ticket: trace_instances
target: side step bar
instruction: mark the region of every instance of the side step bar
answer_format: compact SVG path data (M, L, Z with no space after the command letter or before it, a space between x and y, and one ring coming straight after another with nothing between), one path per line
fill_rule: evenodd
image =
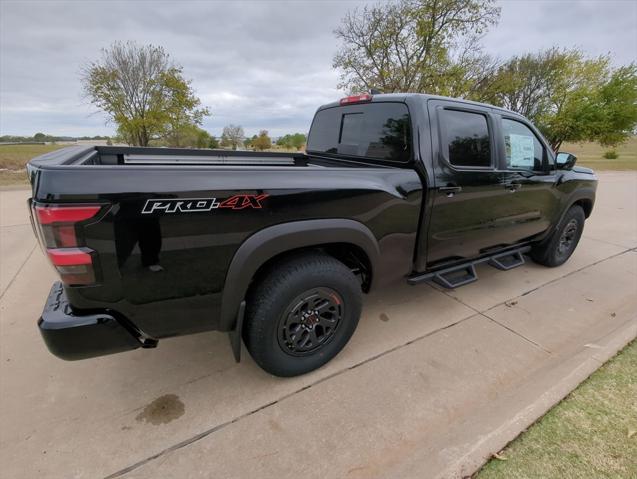
M491 257L488 264L498 269L506 271L522 265L526 262L521 252L519 250L512 253L504 253Z
M490 265L501 270L509 270L522 265L525 263L523 254L530 251L530 246L526 246L514 250L502 252L496 254L490 255L458 265L432 272L409 277L407 280L408 284L414 285L430 280L446 288L451 289L471 283L478 279L475 267L478 264L486 262Z

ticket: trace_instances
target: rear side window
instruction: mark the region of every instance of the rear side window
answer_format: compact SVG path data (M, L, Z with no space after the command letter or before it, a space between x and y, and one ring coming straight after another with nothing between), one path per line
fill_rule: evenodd
M442 147L446 149L447 157L450 163L455 166L466 167L489 167L491 163L491 149L488 125L486 116L478 113L452 110L442 110L439 112L442 132Z
M319 111L315 116L309 136L307 147L308 151L346 155L386 161L405 162L411 158L411 133L408 109L403 103L372 103L362 105L354 105L331 108Z

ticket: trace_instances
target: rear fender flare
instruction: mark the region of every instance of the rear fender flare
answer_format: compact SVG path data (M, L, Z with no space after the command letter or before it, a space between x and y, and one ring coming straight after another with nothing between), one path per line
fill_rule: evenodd
M345 243L354 245L362 249L369 259L372 271L372 277L380 255L378 243L371 231L363 224L357 221L345 219L319 219L285 223L265 228L252 235L243 242L234 255L227 272L222 297L221 314L219 325L220 331L231 331L235 326L240 305L244 299L251 281L260 267L273 257L291 250L334 243Z

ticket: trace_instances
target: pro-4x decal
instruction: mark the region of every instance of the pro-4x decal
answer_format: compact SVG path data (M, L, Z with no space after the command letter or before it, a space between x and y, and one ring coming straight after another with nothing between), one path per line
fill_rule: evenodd
M266 194L257 195L245 194L240 194L225 199L213 198L190 198L168 199L148 199L145 204L142 210L141 214L162 213L172 213L179 212L183 213L202 212L210 211L214 209L223 208L238 210L249 208L258 209L262 208L262 202L270 195Z

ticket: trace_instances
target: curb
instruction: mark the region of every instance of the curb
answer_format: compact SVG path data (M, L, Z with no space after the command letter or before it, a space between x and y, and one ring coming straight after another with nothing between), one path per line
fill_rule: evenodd
M605 363L612 358L637 336L637 317L634 317L595 343L586 345L575 354L565 358L548 371L542 369L539 373L543 376L557 373L559 378L551 380L554 384L494 430L481 438L471 449L456 460L435 477L439 479L458 479L470 477L474 474L497 452L501 450L542 417ZM523 389L511 398L523 396ZM531 376L529 383L533 382Z

